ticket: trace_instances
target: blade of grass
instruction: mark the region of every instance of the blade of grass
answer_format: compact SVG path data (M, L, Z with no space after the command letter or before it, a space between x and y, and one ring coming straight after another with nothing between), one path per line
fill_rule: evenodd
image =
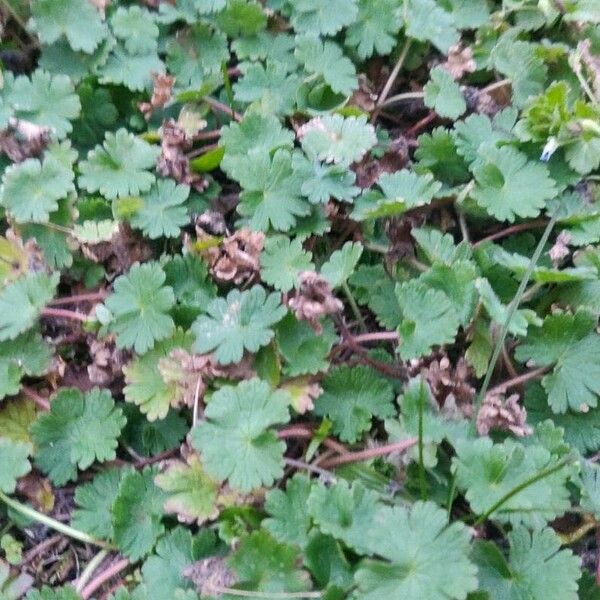
M475 406L473 412L473 419L477 418L478 411L485 398L498 359L500 355L513 317L520 303L526 288L552 230L557 221L560 207L557 207L547 224L532 256L526 271L520 283L516 293L508 309L506 318L496 342L492 356L490 360L486 374L480 390L475 402Z

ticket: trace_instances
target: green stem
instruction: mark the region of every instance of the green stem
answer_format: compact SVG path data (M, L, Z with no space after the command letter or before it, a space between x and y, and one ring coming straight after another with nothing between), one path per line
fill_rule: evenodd
M448 521L450 524L451 520L451 515L454 498L456 492L457 484L456 475L454 472L451 482L449 490L447 505Z
M557 472L569 464L573 459L573 455L568 455L555 465L539 472L514 488L502 497L481 515L477 519L474 524L474 528L485 522L488 518L504 504L513 497L531 485Z
M343 291L347 299L353 314L358 322L361 330L364 334L368 331L367 327L359 308L351 291L347 283L348 282L343 281L341 285Z
M427 491L424 461L424 445L423 424L424 402L424 394L420 394L418 418L418 448L419 470L419 479L420 495L422 500L427 499Z
M497 361L500 355L513 317L517 308L521 302L525 289L538 262L544 247L558 218L559 207L555 211L545 228L518 288L516 293L508 309L506 318L498 338L481 388L476 400L472 418L477 419L478 410L485 398L495 367Z
M103 549L96 554L90 561L82 573L75 586L76 591L79 593L82 591L96 570L104 560L108 554L108 549Z
M9 497L0 491L0 501L4 502L9 507L26 517L37 522L41 523L54 530L65 535L82 542L90 544L111 550L112 546L106 542L95 538L83 532L66 525L23 504Z

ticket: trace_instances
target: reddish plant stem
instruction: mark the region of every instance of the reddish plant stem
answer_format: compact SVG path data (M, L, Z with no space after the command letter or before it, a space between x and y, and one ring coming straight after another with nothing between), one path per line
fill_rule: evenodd
M214 150L218 148L218 143L214 143L212 144L206 145L196 149L187 154L187 157L191 159Z
M531 380L540 378L548 371L548 367L542 367L526 372L510 379L489 389L486 395L502 394L509 389L523 384Z
M57 306L71 304L75 304L81 302L86 302L90 301L93 302L100 301L104 300L107 296L108 292L104 290L99 290L101 291L96 292L80 294L64 297L54 299L48 303L51 306Z
M35 390L25 385L22 385L21 390L23 394L33 401L39 408L45 411L50 410L50 405L47 399L38 394Z
M221 135L221 129L217 129L213 130L199 133L194 135L194 141L200 141L218 139Z
M404 137L414 137L438 117L437 113L433 111L426 116L420 120L411 127L404 132Z
M538 219L526 223L522 223L511 226L495 233L485 237L473 244L474 249L486 242L504 238L516 233L533 229L543 228L547 225L548 221L547 219Z
M92 579L81 592L81 596L83 600L88 600L96 590L100 588L105 583L118 574L130 565L129 559L122 559L112 565Z
M23 565L31 561L37 556L58 543L63 539L63 535L57 534L52 536L41 542L34 547L26 553L23 559Z
M295 438L306 439L311 439L314 435L314 431L308 427L296 426L290 426L278 431L278 437L281 439ZM325 438L322 443L326 447L343 454L348 452L347 448L342 444L330 438Z
M349 452L322 462L319 466L324 469L330 469L339 465L373 459L374 458L387 455L394 452L403 452L418 444L418 438L409 438L409 439L382 446L355 452Z
M242 120L242 116L238 113L228 106L218 101L213 98L207 96L203 98L203 101L207 103L213 109L228 115L234 119L239 122Z
M44 307L41 312L41 316L48 317L52 317L61 318L83 322L87 322L90 318L88 316L74 311L63 309L58 308Z
M357 335L353 336L354 342L359 344L382 341L392 341L396 342L400 340L397 332L393 331L379 331L381 332L376 332Z

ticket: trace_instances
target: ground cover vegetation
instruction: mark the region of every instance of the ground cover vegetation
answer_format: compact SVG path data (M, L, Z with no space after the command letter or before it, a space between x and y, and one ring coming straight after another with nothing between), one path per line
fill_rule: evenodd
M321 598L327 600L567 600L600 598L600 405L600 4L595 0L2 0L0 61L0 600L156 600Z

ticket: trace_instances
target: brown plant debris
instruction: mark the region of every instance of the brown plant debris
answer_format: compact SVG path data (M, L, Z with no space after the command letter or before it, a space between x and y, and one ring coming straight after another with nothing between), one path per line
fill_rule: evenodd
M322 317L339 312L343 310L343 303L334 296L329 282L322 276L312 271L304 271L299 274L298 281L298 287L293 297L288 300L288 305L294 312L297 319L307 321L312 328L319 334L322 333L322 326L319 320Z
M172 95L172 89L175 82L175 78L166 74L152 73L153 85L153 89L150 102L142 102L138 103L138 107L147 121L150 119L154 111L165 106L170 102Z
M251 360L246 356L238 363L224 366L218 364L211 354L191 354L182 349L176 349L171 352L168 357L160 359L158 363L158 368L162 378L167 384L176 384L177 392L174 397L173 406L186 405L193 408L197 398L201 401L210 382L216 378L223 378L235 380L249 379L256 375L251 366Z
M519 404L519 394L513 394L504 400L501 395L489 394L482 405L477 416L476 424L478 433L483 436L488 435L491 429L498 429L512 432L516 436L523 437L532 433L532 428L526 424L526 418L527 416L525 408Z
M211 273L219 282L232 282L238 285L252 281L258 276L260 268L260 257L264 244L265 237L264 233L255 231L245 228L241 228L231 235L223 239L222 243L218 246L209 247L201 253L204 259L208 262ZM200 230L199 237L204 233Z
M9 119L9 125L6 129L0 130L0 152L6 155L14 162L21 162L27 158L40 156L47 146L50 140L51 128L39 125L23 120L17 119L13 117Z
M208 186L208 181L203 175L192 172L189 159L186 153L192 149L194 138L193 134L187 133L185 129L173 119L164 120L161 130L161 152L157 160L157 172L166 177L171 177L180 183L189 185L198 191L203 191Z
M137 262L143 262L147 260L151 257L152 253L150 245L134 233L129 225L125 223L120 223L118 229L110 240L97 243L98 244L81 244L82 253L90 260L97 263L103 263L109 272L119 274L128 271L131 266Z
M113 338L110 337L99 340L91 336L88 339L89 353L92 359L92 363L87 366L87 370L90 382L103 386L109 386L113 381L121 376L123 365L125 361L126 355L123 350L117 348Z
M558 265L563 259L569 256L570 250L568 246L572 239L572 235L567 231L563 229L557 237L555 242L548 253L554 265Z
M440 407L447 409L458 408L464 416L469 417L472 411L472 403L475 396L475 388L471 385L472 369L462 356L453 367L449 358L441 352L438 356L434 355L426 359L414 359L409 366L409 376L413 377L420 374L429 385L432 394Z
M198 561L183 570L183 576L192 581L202 597L207 596L221 596L218 590L230 587L236 583L236 576L227 566L225 559L221 557L211 557Z
M476 64L470 47L464 47L459 43L450 48L447 55L447 60L440 65L456 80L460 80L466 73L473 73L476 69Z

